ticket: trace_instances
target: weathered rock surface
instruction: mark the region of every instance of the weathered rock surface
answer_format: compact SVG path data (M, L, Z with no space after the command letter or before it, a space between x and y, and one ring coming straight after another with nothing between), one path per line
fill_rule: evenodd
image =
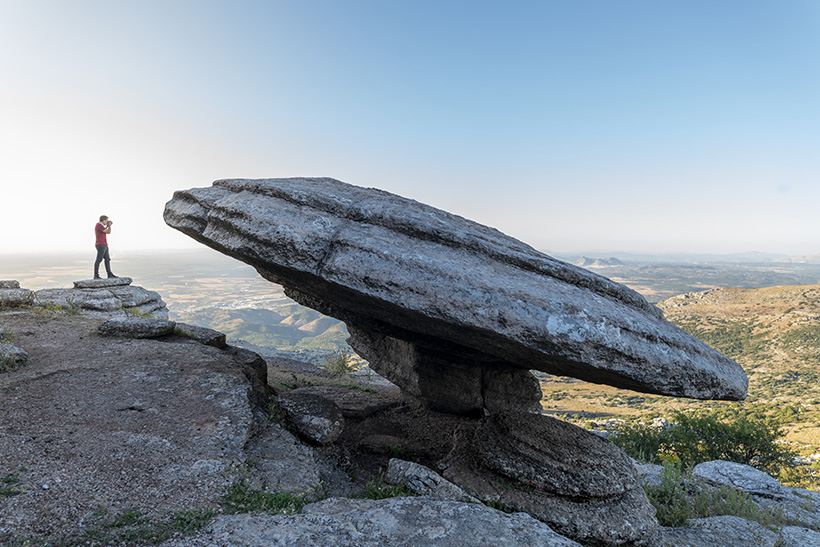
M608 498L621 495L637 487L634 468L629 457L612 443L569 423L542 415L510 412L492 415L478 428L475 438L476 447L483 464L487 467L508 478L550 493L575 498Z
M732 516L718 516L701 519L692 519L688 527L660 529L653 547L713 547L720 546L745 547L775 547L778 543L778 535L755 522Z
M418 498L393 498L382 500L360 500L333 498L305 506L301 514L269 516L237 515L219 517L207 531L193 538L163 543L162 547L219 545L225 547L289 547L297 545L303 547L461 547L468 546L551 547L581 547L577 543L557 534L544 524L523 513L507 514L482 505Z
M337 386L312 386L299 389L301 393L310 393L333 401L338 407L345 418L361 419L378 413L398 404L397 400L381 393Z
M134 338L156 338L173 334L176 324L175 322L161 319L133 317L122 319L110 319L103 322L98 329L99 334L103 336L118 336Z
M780 533L781 537L781 547L820 547L820 532L799 527L790 526L782 529Z
M779 499L787 498L787 491L780 485L778 481L764 472L747 465L733 462L717 460L703 463L696 465L693 470L693 475L713 485L726 485L741 490L747 494Z
M278 400L280 406L299 434L306 439L317 444L326 444L334 442L340 435L344 427L344 418L338 406L331 400L310 392L306 392L301 389L296 389L291 391L281 394Z
M16 369L27 361L29 357L28 353L24 350L11 344L4 343L0 343L0 372ZM3 332L0 329L0 334Z
M258 428L249 396L250 384L232 354L197 343L178 343L147 339L101 337L96 334L98 319L81 316L52 316L33 313L15 313L1 316L4 326L15 333L15 342L25 347L31 356L26 366L0 375L0 477L16 476L18 495L0 496L0 545L24 545L23 537L41 538L31 543L58 544L65 534L78 534L94 526L93 515L102 508L115 516L129 509L160 521L175 512L218 506L227 486L234 480L233 472L247 461L243 448Z
M73 289L58 288L44 289L34 292L34 302L41 305L49 304L66 308L78 308L85 313L102 317L128 317L129 313L141 316L149 315L159 319L167 319L168 313L165 303L157 292L131 285L131 277L75 281Z
M76 281L73 283L74 287L79 289L100 288L105 288L130 285L133 280L129 277L118 277L114 278L109 278L91 279Z
M277 424L271 424L251 439L245 451L253 463L254 471L254 487L267 492L286 492L298 494L315 492L321 483L320 472L312 448L300 442L290 433Z
M187 323L176 323L176 330L178 334L194 339L201 343L223 349L227 344L225 334L209 328L186 324Z
M708 399L743 399L748 381L739 365L664 320L660 312L634 291L582 269L551 258L495 230L405 198L374 189L359 188L331 179L217 180L212 187L177 192L165 208L164 221L201 242L255 267L263 277L283 285L294 300L345 321L354 335L350 341L378 372L409 392L418 391L430 407L447 409L448 398L431 391L430 378L439 378L462 385L481 386L486 372L520 370L514 383L528 384L523 375L532 369L645 392ZM474 397L451 411L477 412Z
M524 413L494 414L476 428L464 427L453 451L441 464L444 477L482 501L499 502L506 508L526 512L545 522L557 532L582 542L609 545L615 545L644 542L657 528L654 509L637 483L632 462L619 450L606 440L567 423L543 416Z
M0 307L15 307L31 303L33 296L33 291L26 289L20 289L18 281L2 281L0 284Z
M395 484L405 484L410 490L419 495L426 496L436 499L474 503L480 503L479 500L467 494L460 488L429 468L420 464L395 458L390 458L385 478L388 483Z

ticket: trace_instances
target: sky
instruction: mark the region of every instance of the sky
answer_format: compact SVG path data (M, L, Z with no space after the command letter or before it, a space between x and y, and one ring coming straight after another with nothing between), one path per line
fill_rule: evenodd
M537 248L554 252L601 251L724 253L758 251L795 255L820 253L820 3L815 0L647 0L435 1L367 0L192 0L0 0L0 253L93 250L93 226L103 213L114 221L108 244L116 250L193 248L201 245L163 224L162 209L175 190L206 186L221 178L325 176L406 196L494 227Z

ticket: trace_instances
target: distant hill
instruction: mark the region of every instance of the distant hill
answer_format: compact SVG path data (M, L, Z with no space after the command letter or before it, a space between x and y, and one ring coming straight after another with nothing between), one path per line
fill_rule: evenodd
M584 256L575 261L575 265L587 268L588 267L596 267L601 268L606 267L621 266L625 265L622 261L614 257L604 258L589 258Z
M794 256L776 259L775 262L785 263L802 264L820 264L820 253L810 255Z

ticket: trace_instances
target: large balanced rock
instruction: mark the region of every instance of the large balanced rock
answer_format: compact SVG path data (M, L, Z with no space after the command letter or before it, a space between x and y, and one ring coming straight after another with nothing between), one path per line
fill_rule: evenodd
M210 187L176 192L163 213L167 224L207 245L254 266L264 278L283 285L289 295L298 302L345 321L351 333L350 343L377 371L433 408L461 413L531 406L538 394L529 369L650 393L706 399L743 399L749 382L739 365L663 319L660 311L635 292L600 276L548 256L496 230L400 196L375 189L358 188L329 178L253 179L218 180ZM490 393L500 375L510 385Z

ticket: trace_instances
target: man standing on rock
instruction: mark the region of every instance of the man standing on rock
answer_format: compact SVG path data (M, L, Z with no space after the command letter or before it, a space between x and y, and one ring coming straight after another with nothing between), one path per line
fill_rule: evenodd
M102 215L95 227L95 233L96 239L95 244L97 252L96 260L94 266L94 279L100 279L99 268L101 262L104 261L108 279L118 277L111 271L110 264L110 256L107 241L107 234L111 234L111 226L113 223L106 215Z

